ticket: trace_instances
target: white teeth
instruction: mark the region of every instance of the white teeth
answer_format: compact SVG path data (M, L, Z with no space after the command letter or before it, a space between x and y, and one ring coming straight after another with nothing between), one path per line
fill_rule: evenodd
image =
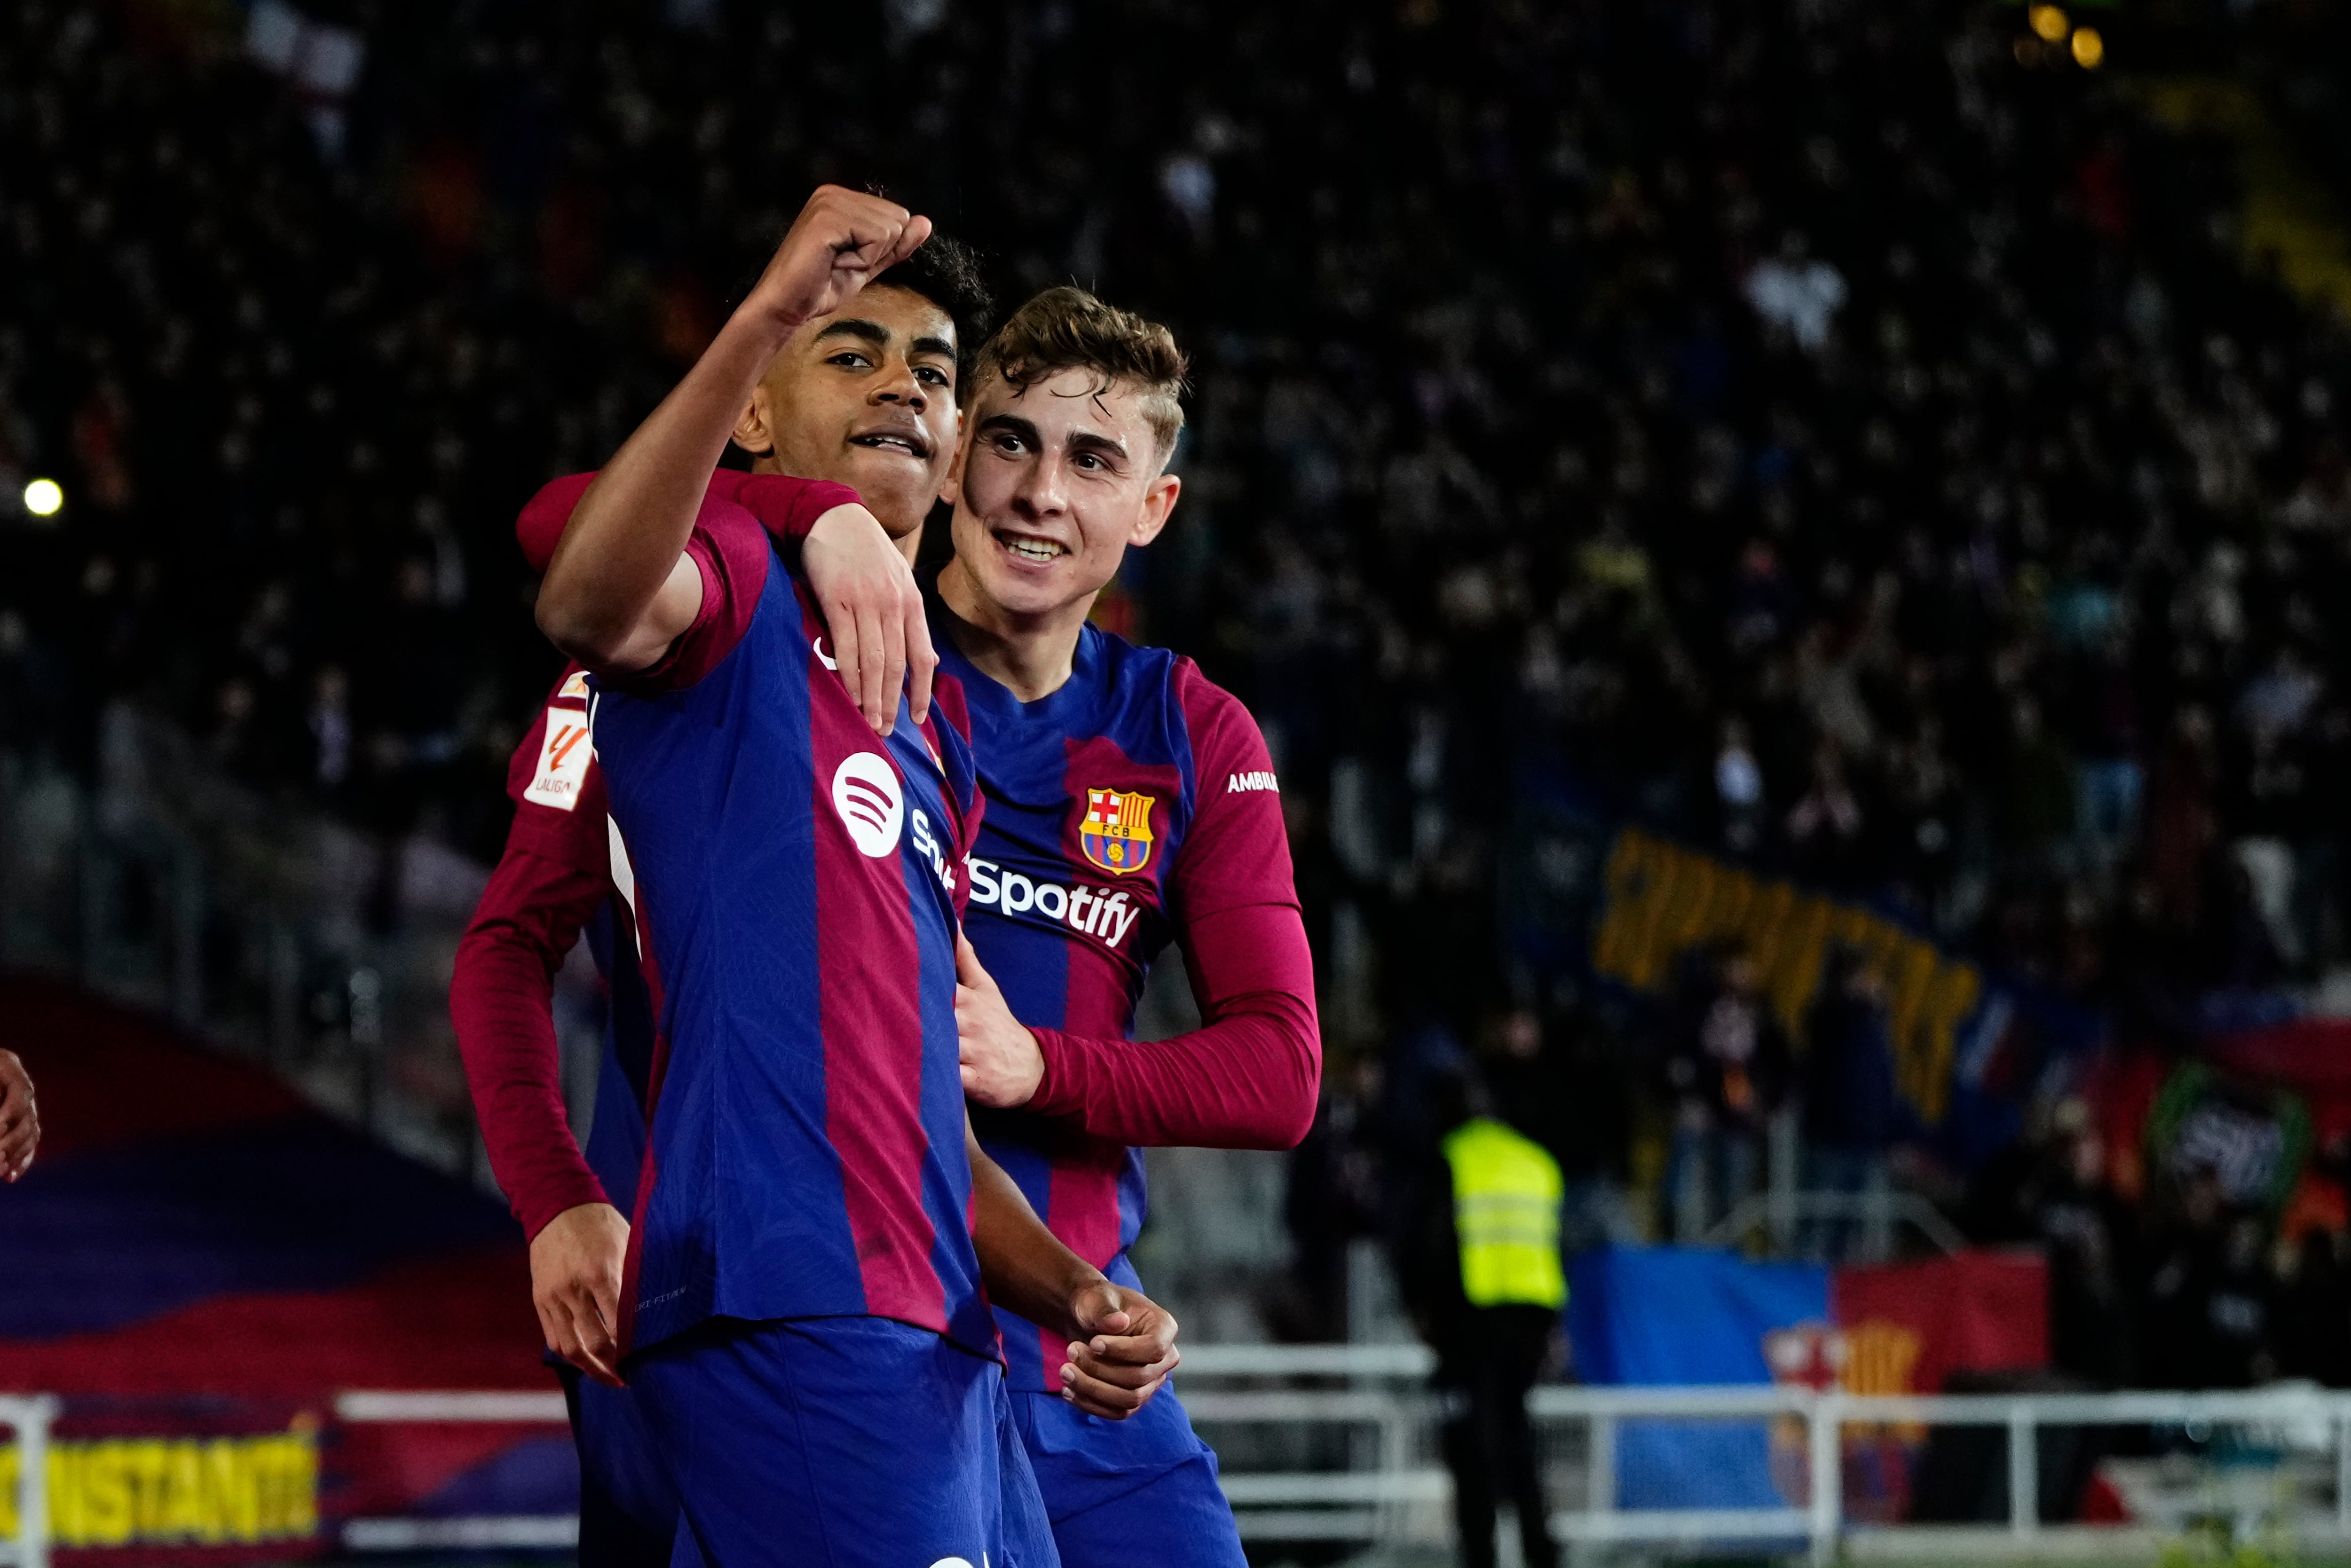
M1054 542L1017 539L1005 539L1008 549L1027 559L1039 561L1049 561L1064 553L1061 547Z

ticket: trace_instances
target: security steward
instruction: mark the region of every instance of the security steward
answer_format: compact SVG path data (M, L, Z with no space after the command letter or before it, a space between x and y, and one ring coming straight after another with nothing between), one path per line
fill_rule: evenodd
M1434 1385L1443 1402L1442 1451L1453 1477L1458 1560L1465 1568L1491 1568L1496 1561L1495 1527L1498 1492L1514 1505L1527 1568L1553 1568L1557 1563L1524 1399L1551 1353L1567 1293L1560 1248L1563 1183L1559 1165L1542 1146L1487 1113L1482 1087L1467 1074L1440 1081L1434 1092L1435 1156L1424 1165L1404 1289L1416 1325L1438 1356Z

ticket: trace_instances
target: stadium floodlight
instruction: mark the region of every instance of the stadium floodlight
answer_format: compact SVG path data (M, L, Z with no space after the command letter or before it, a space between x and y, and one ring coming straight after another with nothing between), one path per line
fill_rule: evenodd
M22 503L26 512L37 517L47 518L55 516L62 507L65 497L62 486L53 479L39 477L26 484L22 494Z
M2095 27L2080 26L2072 33L2071 50L2075 62L2085 69L2095 69L2103 63L2105 48L2102 36Z
M2028 20L2032 28L2043 41L2053 44L2064 40L2069 29L2069 22L2064 10L2059 5L2049 4L2035 4L2028 10Z

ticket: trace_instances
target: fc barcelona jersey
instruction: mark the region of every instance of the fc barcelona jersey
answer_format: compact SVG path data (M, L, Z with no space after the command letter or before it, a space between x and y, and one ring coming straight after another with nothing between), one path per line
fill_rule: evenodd
M662 664L634 680L596 683L592 735L613 821L612 878L629 900L657 1030L623 1309L633 1349L719 1315L752 1319L873 1314L927 1327L989 1356L997 1351L968 1226L971 1186L954 1011L956 881L979 800L951 684L919 727L902 711L892 737L874 737L831 667L821 620L777 559L757 519L730 502L709 499L688 550L705 577L704 615Z
M1140 648L1089 624L1081 632L1069 682L1043 698L1025 705L956 651L950 614L933 598L933 636L942 670L963 692L986 810L969 859L966 933L1021 1023L1098 1038L1128 1038L1147 970L1188 919L1231 904L1295 903L1270 765L1260 733L1238 701L1207 681L1192 663L1162 649ZM1141 1152L1030 1113L973 1109L978 1137L1063 1243L1120 1283L1141 1289L1127 1254L1146 1217ZM1057 1389L1064 1342L1019 1318L998 1312L1014 1387Z

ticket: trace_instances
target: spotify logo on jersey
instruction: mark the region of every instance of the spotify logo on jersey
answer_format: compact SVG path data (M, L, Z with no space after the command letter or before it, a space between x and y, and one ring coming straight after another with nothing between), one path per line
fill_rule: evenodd
M900 783L889 762L879 755L862 751L851 754L839 765L831 782L831 800L857 848L867 856L878 858L893 852L899 841L904 814Z

